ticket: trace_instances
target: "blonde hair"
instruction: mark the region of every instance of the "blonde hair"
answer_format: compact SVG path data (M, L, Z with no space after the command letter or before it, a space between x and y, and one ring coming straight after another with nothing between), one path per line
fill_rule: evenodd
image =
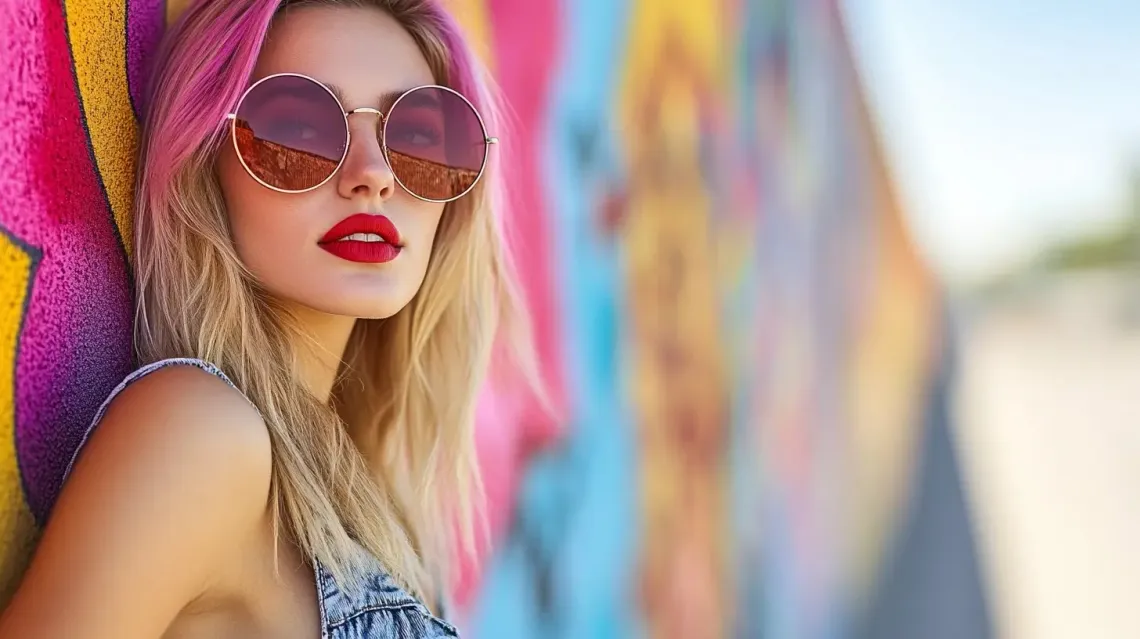
M493 136L500 123L499 108L486 78L450 16L435 2L423 0L319 0L246 2L207 0L193 4L169 32L158 57L140 153L134 260L137 295L136 346L141 363L176 356L194 356L218 364L259 409L271 435L273 458L270 504L277 537L283 532L303 551L352 588L363 572L353 541L377 558L400 584L426 601L446 586L456 547L471 549L482 490L474 447L474 412L493 354L504 344L524 379L537 382L527 323L495 210L500 184L495 159L474 191L445 207L423 286L408 306L387 320L357 320L328 406L302 387L293 369L301 327L240 262L231 239L214 159L226 138L222 120L248 83L267 32L284 7L320 5L374 7L390 14L414 37L438 81L465 94L479 110ZM201 60L201 50L219 50L216 59Z

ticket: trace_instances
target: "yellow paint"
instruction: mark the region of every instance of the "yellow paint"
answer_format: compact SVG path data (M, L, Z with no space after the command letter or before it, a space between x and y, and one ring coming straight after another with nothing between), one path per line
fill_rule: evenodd
M447 6L451 13L463 28L474 51L483 61L488 68L494 68L492 23L489 17L489 11L485 0L451 0Z
M126 3L101 0L68 0L65 4L69 37L80 98L98 171L108 198L118 232L129 256L131 252L131 211L134 190L135 158L139 134L130 101L126 62Z
M630 19L631 31L629 38L622 87L619 94L618 115L627 144L638 142L629 135L641 118L639 98L652 88L646 85L656 81L654 70L670 48L677 47L678 51L669 57L682 60L691 68L680 70L708 84L707 89L723 100L728 78L727 47L721 3L716 1L694 2L678 2L674 0L634 0Z
M31 548L36 536L34 520L24 497L19 471L16 446L15 383L14 376L17 345L32 268L32 258L4 233L0 231L0 297L5 303L0 306L0 608L6 602L17 579L22 573L31 553Z
M648 637L722 636L732 615L727 542L728 507L723 472L728 441L726 350L720 328L716 230L710 217L711 201L699 164L702 120L708 107L725 102L722 40L719 2L676 2L672 0L640 0L634 3L624 79L619 98L619 126L631 165L628 196L621 232L627 261L630 341L626 354L638 432L643 537L640 542L640 595Z
M864 317L852 318L859 330L849 359L847 409L851 417L850 490L845 501L849 510L841 516L853 524L848 536L849 588L865 591L872 586L903 515L916 480L917 454L931 376L937 369L940 322L937 314L939 293L936 280L919 255L908 229L874 122L866 105L841 21L832 24L840 53L835 61L851 93L846 103L857 147L866 167L869 204L874 214L875 253L867 258L866 271L873 283L864 304Z
M853 473L845 516L854 524L848 538L852 586L859 589L871 586L914 485L919 438L931 372L937 362L935 348L937 344L936 288L932 277L921 262L901 222L901 211L888 190L885 164L872 152L866 159L874 169L870 183L876 217L876 251L864 268L871 279L864 317L854 318L860 326L849 363L847 408L851 417L851 466Z

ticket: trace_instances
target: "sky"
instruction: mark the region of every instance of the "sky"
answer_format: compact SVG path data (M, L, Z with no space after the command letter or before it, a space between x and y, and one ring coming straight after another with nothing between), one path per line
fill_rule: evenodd
M1094 231L1113 224L1124 211L1130 167L1140 168L1140 0L841 0L869 101L879 121L885 145L917 241L933 263L950 279L975 280L1016 265L1055 238Z

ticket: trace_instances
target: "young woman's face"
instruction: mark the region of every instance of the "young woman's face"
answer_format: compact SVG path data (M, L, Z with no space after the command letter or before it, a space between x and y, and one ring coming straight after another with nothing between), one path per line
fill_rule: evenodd
M348 116L351 141L344 163L331 179L312 191L295 194L277 192L262 185L245 171L231 144L224 144L217 168L239 257L271 294L284 301L329 314L365 318L383 318L396 314L414 297L424 278L444 204L421 201L405 191L395 180L385 160L378 136L379 116L364 111ZM300 73L340 89L345 111L367 106L385 112L390 105L381 103L382 97L435 82L428 64L410 35L391 17L376 9L316 6L287 12L273 27L257 63L252 81L279 73ZM357 251L335 242L339 233L328 234L341 222L359 214L386 218L398 234L398 251L372 246ZM375 217L364 217L364 224L382 222ZM355 236L360 240L374 241L376 236Z

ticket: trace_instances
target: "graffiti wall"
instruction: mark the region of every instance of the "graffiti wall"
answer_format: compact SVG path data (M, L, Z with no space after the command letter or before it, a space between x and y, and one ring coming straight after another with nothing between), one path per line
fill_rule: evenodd
M569 419L535 447L516 447L509 500L497 501L495 550L464 597L467 627L482 637L844 637L890 624L867 614L893 615L892 606L877 603L917 496L910 488L925 472L916 461L933 415L944 424L945 332L940 292L909 238L849 51L839 8L833 0L761 0L678 2L667 0L575 0L535 3L518 0L458 1L490 53L486 57L519 115L517 134L525 146L510 170L528 180L526 203L508 210L512 225L530 225L526 240L531 301L543 323ZM964 516L954 520L955 534L970 535ZM976 580L960 586L976 595Z
M861 93L834 0L450 0L504 92L513 120L501 146L514 189L507 211L547 379L565 418L557 422L507 393L488 393L480 409L479 453L486 472L491 540L483 561L467 566L456 593L461 625L476 637L849 637L888 560L919 468L912 462L939 384L943 334L939 292L908 237ZM130 204L139 99L150 54L186 0L0 0L0 160L0 586L8 588L22 571L77 440L102 399L131 368Z

